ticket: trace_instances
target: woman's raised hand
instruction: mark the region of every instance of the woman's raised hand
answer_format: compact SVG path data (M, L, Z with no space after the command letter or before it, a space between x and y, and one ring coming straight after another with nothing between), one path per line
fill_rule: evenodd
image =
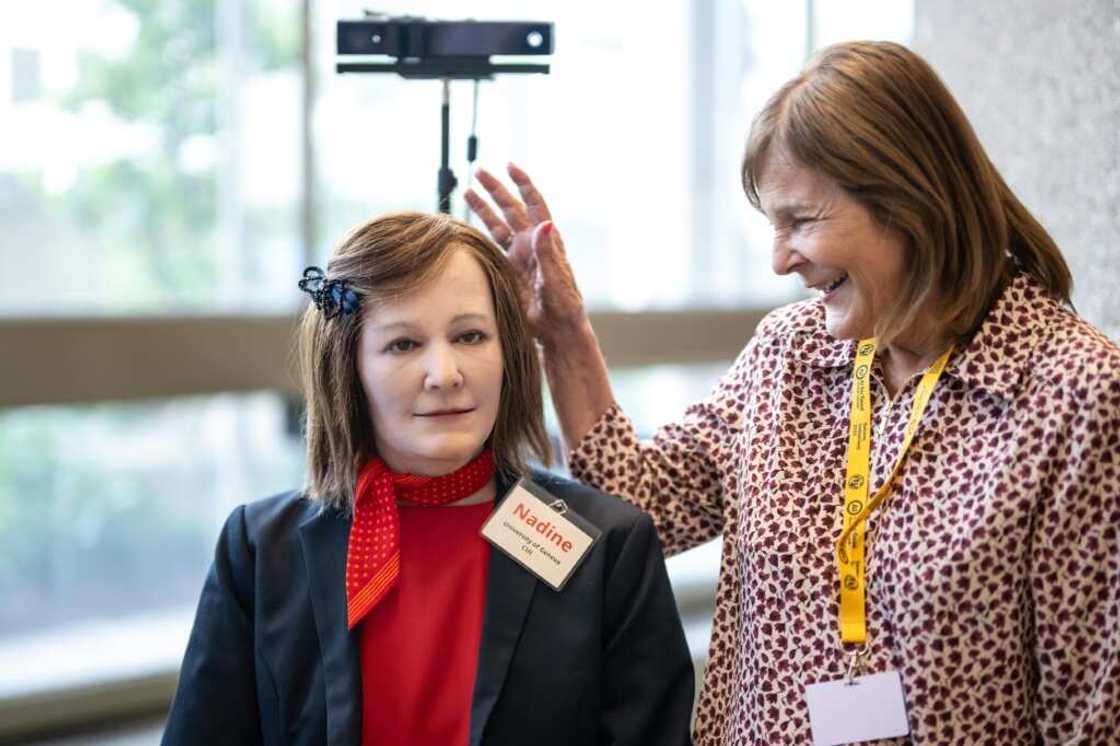
M465 195L468 205L482 220L497 243L505 247L519 275L521 298L534 334L542 346L544 367L564 441L570 448L578 443L614 402L607 367L588 318L559 234L553 223L546 203L525 172L510 164L508 172L522 199L515 198L495 177L479 168L478 179L498 207L497 212L479 195L468 188Z
M480 218L495 241L506 250L520 278L520 292L522 303L535 336L547 348L584 329L586 317L583 301L566 256L562 239L552 220L547 204L526 173L510 163L508 173L520 193L519 200L496 178L484 169L478 168L477 177L497 206L497 211L481 196L470 188L464 193L469 208Z

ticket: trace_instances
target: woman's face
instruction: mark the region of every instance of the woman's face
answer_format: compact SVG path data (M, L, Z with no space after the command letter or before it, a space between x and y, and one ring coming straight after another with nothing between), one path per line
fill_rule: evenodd
M442 271L430 283L399 299L370 304L364 315L359 343L358 372L371 412L377 452L394 471L430 476L449 474L479 454L495 423L499 407L503 373L502 352L488 279L475 258L463 248L455 250Z
M759 194L762 208L774 229L772 267L781 276L795 271L807 287L817 292L824 301L827 332L836 339L858 339L874 335L876 318L894 301L901 284L905 244L902 236L879 225L868 210L830 179L798 164L779 148L765 160L759 179Z

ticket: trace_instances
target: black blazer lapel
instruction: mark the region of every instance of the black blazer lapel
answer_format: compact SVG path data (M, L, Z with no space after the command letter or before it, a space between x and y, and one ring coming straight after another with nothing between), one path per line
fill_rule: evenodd
M478 667L472 703L470 738L471 746L479 746L488 719L501 692L538 582L536 577L492 545L489 566ZM498 493L502 497L509 492L515 482L499 478Z
M361 738L361 676L357 634L351 634L347 626L345 588L344 583L350 520L336 511L324 509L300 525L300 534L309 581L309 588L323 659L327 731L327 743L331 746L358 746Z

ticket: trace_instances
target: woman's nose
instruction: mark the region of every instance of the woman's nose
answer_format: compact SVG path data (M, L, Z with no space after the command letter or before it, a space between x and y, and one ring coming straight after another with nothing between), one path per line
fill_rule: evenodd
M429 389L435 389L456 388L462 385L463 379L459 358L454 349L442 344L433 344L429 348L426 358L426 370L425 387Z
M790 247L786 241L775 238L772 249L772 269L775 274L780 275L784 275L788 274L805 261L798 252Z

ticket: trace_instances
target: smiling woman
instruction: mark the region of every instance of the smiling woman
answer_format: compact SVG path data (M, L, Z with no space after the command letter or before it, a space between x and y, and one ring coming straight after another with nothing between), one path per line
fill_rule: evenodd
M558 229L527 172L509 167L521 199L486 172L479 178L494 204L471 192L470 205L532 277L531 309L573 475L649 510L670 552L683 551L722 534L722 563L708 668L696 718L696 740L703 745L877 742L906 735L912 743L1114 743L1120 706L1120 642L1113 632L1120 624L1120 475L1120 349L1069 308L1070 272L1054 241L1007 187L953 97L927 63L905 47L887 42L845 42L823 49L769 99L751 126L741 172L747 197L774 225L773 270L797 275L821 296L771 312L711 394L643 441L617 402Z
M632 507L593 489L526 468L530 455L547 464L550 454L543 423L540 365L520 302L517 274L500 250L481 233L449 217L407 213L376 218L351 232L336 249L326 269L308 268L300 285L315 301L305 312L300 341L307 406L308 486L239 508L229 517L203 592L164 739L167 744L277 743L446 744L685 744L692 702L693 671L652 520ZM511 545L493 525L527 513L533 505L532 529ZM539 555L566 566L558 583L555 569L523 558Z
M774 227L772 269L779 275L797 273L807 288L818 291L825 310L825 325L832 338L843 339L874 336L876 320L892 307L895 299L887 294L887 289L899 287L903 268L904 238L901 233L881 228L870 211L833 181L795 161L784 148L775 148L760 170L759 206Z

